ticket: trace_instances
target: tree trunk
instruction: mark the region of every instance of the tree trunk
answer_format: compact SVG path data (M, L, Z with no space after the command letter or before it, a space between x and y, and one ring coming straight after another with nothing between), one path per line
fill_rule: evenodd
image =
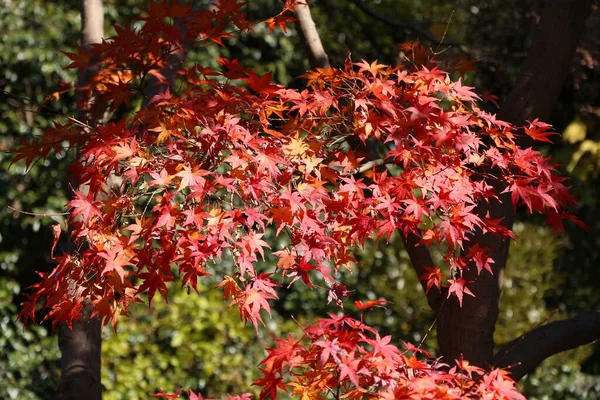
M74 322L71 329L65 324L61 324L59 332L59 346L61 353L61 380L57 395L57 400L74 400L78 399L97 400L102 399L101 374L101 324L97 318L89 318L91 311L90 307L86 307L85 311L81 317L81 321ZM102 0L81 0L81 45L84 50L88 50L92 44L100 42L102 38L104 21ZM78 81L79 86L85 86L96 71L92 61L90 66L79 72ZM78 187L78 182L72 182L72 187ZM83 116L87 118L83 118L89 120L89 116Z
M493 235L485 235L480 232L476 232L472 243L478 243L480 247L491 249L488 254L495 262L492 266L493 276L486 271L482 271L481 275L477 276L477 268L472 264L469 270L463 273L463 278L469 281L475 281L468 286L476 297L464 296L462 308L454 296L444 301L437 314L437 334L440 353L450 364L462 356L472 364L480 366L487 366L492 360L494 348L494 341L493 336L499 311L499 302L502 277L507 258L510 243L509 239L502 240ZM497 202L488 210L484 206L480 212L482 214L489 210L492 219L503 218L503 226L511 227L514 219L510 196L502 196L502 203ZM464 247L468 252L469 244Z
M74 322L71 330L65 324L61 325L59 333L59 346L61 353L61 381L57 396L57 400L76 400L80 399L93 400L98 400L102 399L101 376L101 325L98 318L89 319L90 308L86 308L86 312L81 322Z
M540 20L535 28L527 58L521 69L518 80L499 113L500 118L517 125L521 125L536 118L547 120L557 100L578 42L584 30L585 21L591 10L591 0L547 0ZM475 297L465 296L462 308L455 298L447 299L439 309L437 317L438 342L441 354L449 363L462 356L472 364L485 367L492 363L494 347L493 335L499 311L499 303L502 278L508 255L509 241L477 232L471 243L465 246L467 250L472 244L476 243L491 250L490 256L494 259L493 269L494 275L484 272L478 278L473 267L464 279L476 281L469 286ZM489 211L492 218L503 218L503 225L511 229L514 219L514 214L509 195L505 194L488 209L482 208L481 213ZM497 187L497 194L505 188Z

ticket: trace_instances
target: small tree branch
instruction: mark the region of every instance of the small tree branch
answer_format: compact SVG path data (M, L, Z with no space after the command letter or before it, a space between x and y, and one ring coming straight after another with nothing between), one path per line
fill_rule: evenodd
M351 0L357 7L366 14L392 27L411 31L416 33L423 39L431 43L439 44L443 46L459 46L461 43L451 40L441 39L433 35L432 33L410 21L394 19L373 9L368 6L365 0Z
M298 20L299 31L304 41L305 47L308 54L309 61L312 68L321 68L325 69L330 68L328 56L324 49L319 35L312 17L308 3L294 6L296 15Z
M509 370L513 379L517 381L527 374L533 371L542 361L551 356L567 350L573 349L600 339L600 311L587 311L579 314L572 318L551 323L535 329L521 336L501 348L494 357L494 365Z

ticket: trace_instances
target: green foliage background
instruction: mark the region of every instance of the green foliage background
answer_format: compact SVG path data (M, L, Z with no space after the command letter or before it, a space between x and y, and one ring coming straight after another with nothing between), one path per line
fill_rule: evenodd
M56 112L71 114L72 99L66 98L51 111L39 106L47 94L56 90L58 80L74 81L74 72L62 70L68 60L57 51L73 49L79 34L78 1L5 0L7 7L0 7L0 88L16 96L0 93L0 350L0 399L51 399L59 378L59 355L55 336L47 325L27 327L15 320L23 289L35 281L34 271L51 269L47 256L51 241L50 225L63 216L40 218L9 210L7 206L32 212L61 214L66 199L70 154L58 154L26 171L20 162L10 168L7 150L17 145L21 138L37 134L56 117ZM172 392L180 386L199 389L209 397L228 392L256 391L250 384L260 374L256 366L273 337L300 333L292 315L302 324L337 308L326 306L326 291L310 291L298 285L281 291L282 300L274 305L274 319L256 333L251 326L243 326L235 310L228 310L214 279L203 282L200 295L173 288L168 305L157 299L150 310L141 305L120 321L117 333L105 329L103 349L103 382L105 399L141 399L161 388ZM597 220L598 177L600 166L598 47L600 24L596 16L576 58L551 122L564 133L562 141L545 149L559 160L571 175L575 194L583 201L577 214L590 225L590 233L570 227L560 240L533 218L514 225L519 238L512 249L505 279L496 340L500 345L541 323L563 318L579 310L600 308L600 275L598 271L600 224ZM439 58L460 56L477 60L478 73L468 73L465 83L504 96L510 89L526 52L528 31L540 1L443 2L432 0L379 0L370 6L393 19L410 21L440 38L445 30L447 38L461 43L449 49L424 40L441 53ZM368 243L359 255L359 268L343 278L348 287L357 291L352 299L385 298L393 303L387 308L370 312L365 318L397 339L423 343L435 351L435 329L430 329L434 321L400 242L396 236L390 242ZM397 60L399 43L420 38L414 32L375 21L347 0L315 0L313 13L333 65L341 65L350 50L354 59L373 59L392 64ZM188 55L188 60L214 64L217 55L238 59L262 73L272 70L277 81L300 88L304 81L294 78L309 68L294 28L268 37L266 27L258 26L254 32L230 41L226 48L211 47ZM595 399L600 397L600 350L596 344L552 357L522 383L530 399ZM111 26L131 17L142 0L106 0L106 36L112 35ZM249 14L256 21L278 12L278 0L250 1Z

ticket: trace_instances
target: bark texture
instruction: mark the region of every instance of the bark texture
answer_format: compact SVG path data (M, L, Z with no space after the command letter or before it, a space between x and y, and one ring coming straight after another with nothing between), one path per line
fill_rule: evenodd
M476 243L481 247L489 249L488 255L496 262L492 265L493 275L483 271L481 275L477 276L477 269L473 264L468 271L463 272L463 278L469 281L475 281L468 286L475 296L464 296L461 308L456 298L452 297L446 300L437 312L437 329L440 354L450 363L462 356L472 364L484 367L490 363L493 357L494 345L493 335L499 310L499 305L501 281L508 254L510 240L501 240L494 236L476 232L472 244ZM510 197L501 196L502 202L495 202L491 208L481 207L479 213L484 214L488 211L493 219L503 218L503 225L508 227L512 226L514 217ZM465 244L465 252L470 248L470 244Z
M102 396L101 379L100 375L101 369L101 322L96 318L89 319L89 307L80 322L74 322L71 330L65 325L61 325L59 335L59 346L61 353L61 381L57 396L57 400L75 400L79 399L94 400L100 400Z
M61 380L57 395L57 400L74 400L78 399L97 400L102 399L101 374L101 324L97 318L89 318L91 312L90 307L86 307L80 321L74 322L71 329L65 324L61 324L59 332L59 346L61 353ZM81 10L81 45L84 50L88 50L92 44L101 42L103 34L104 17L102 0L81 0L80 6ZM85 86L89 81L96 71L92 61L91 66L79 72L78 80L79 86ZM83 119L89 121L91 115L86 115ZM72 182L72 187L78 187L78 182Z
M329 58L323 47L321 40L312 17L308 3L301 5L297 5L294 7L298 21L299 31L304 42L304 45L312 68L321 68L326 69L330 67Z
M531 43L527 57L519 73L519 77L511 92L502 104L499 114L500 118L516 124L522 124L526 121L538 118L542 120L548 120L560 94L565 79L568 73L577 46L584 32L585 24L587 18L591 12L592 0L546 0L540 20L532 34Z

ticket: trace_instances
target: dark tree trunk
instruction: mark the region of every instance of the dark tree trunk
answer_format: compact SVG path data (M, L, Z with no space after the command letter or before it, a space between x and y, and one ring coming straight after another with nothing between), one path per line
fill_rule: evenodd
M450 363L462 356L472 364L480 366L485 366L492 360L494 348L494 341L493 336L499 311L499 302L502 277L508 254L509 240L503 240L491 235L487 235L477 232L473 241L478 243L480 247L491 249L488 255L496 262L492 265L493 275L484 271L477 277L477 269L474 265L462 275L468 281L474 281L469 287L475 297L464 296L462 308L454 296L444 301L437 314L437 336L441 355ZM493 219L503 218L503 225L510 227L513 222L513 213L510 197L502 196L503 202L497 202L489 209L490 215ZM481 214L489 210L482 207Z
M74 322L72 330L63 324L60 329L59 336L59 346L61 353L61 381L57 396L57 400L76 400L80 399L93 400L100 400L102 396L101 377L101 324L97 318L88 319L90 309L87 309L88 315L84 315L81 322Z
M79 399L94 400L101 400L102 396L101 377L101 324L97 318L88 318L91 312L90 307L86 307L85 311L81 317L81 321L74 322L71 329L65 324L61 324L59 332L59 346L61 353L61 380L57 395L57 400L75 400ZM81 0L81 45L84 50L88 50L92 44L100 42L102 38L104 21L102 0ZM89 67L79 72L78 82L79 86L85 86L95 72L93 61ZM87 121L91 125L91 115L84 115L82 119ZM72 187L78 187L78 182L72 182Z

